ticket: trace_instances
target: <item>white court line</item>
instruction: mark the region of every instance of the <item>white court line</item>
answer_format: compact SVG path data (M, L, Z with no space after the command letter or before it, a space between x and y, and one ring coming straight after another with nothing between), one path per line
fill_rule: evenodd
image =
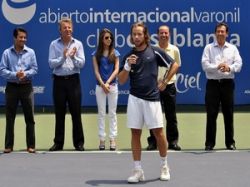
M5 155L12 154L91 154L95 153L102 154L119 154L128 153L132 153L132 151L125 151L121 150L113 151L106 150L108 151L90 150L91 151L86 150L84 151L46 151L36 151L36 153L29 153L26 151L14 151L10 153L3 153L3 152L1 153ZM233 153L244 152L248 152L250 151L249 149L245 149L243 150L214 150L210 151L196 150L185 150L179 151L169 150L168 153ZM142 153L145 154L158 153L158 150L150 151L143 150Z

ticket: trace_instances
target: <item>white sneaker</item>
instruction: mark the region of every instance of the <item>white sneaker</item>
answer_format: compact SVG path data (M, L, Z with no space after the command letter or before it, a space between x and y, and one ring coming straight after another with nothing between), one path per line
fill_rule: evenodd
M137 183L141 181L144 181L145 180L144 173L142 169L134 169L133 172L133 174L129 177L127 181L129 182L127 183Z
M163 165L161 169L160 180L165 181L171 180L170 179L170 171L168 165Z

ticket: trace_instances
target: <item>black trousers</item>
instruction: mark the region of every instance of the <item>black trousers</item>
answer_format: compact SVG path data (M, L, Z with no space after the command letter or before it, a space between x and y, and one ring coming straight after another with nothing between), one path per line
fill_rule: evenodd
M6 102L6 125L5 144L5 148L10 148L12 149L14 145L14 126L16 115L17 108L20 100L20 102L23 110L26 126L26 140L27 148L35 148L35 131L34 127L35 123L34 118L34 99L33 88L31 83L23 84L10 83L8 82L6 86L5 94Z
M160 92L161 101L163 108L164 112L165 110L166 126L166 132L167 140L169 143L170 144L176 144L178 141L179 137L179 133L177 125L176 108L176 88L174 83L166 86L166 88L164 91ZM155 138L151 130L150 133L150 139Z
M84 137L82 125L81 114L81 86L80 81L79 74L72 74L74 75L64 76L59 76L53 75L54 82L53 87L53 95L55 111L55 124L55 134L54 143L59 145L62 146L64 145L65 133L65 117L67 109L67 105L68 107L71 115L73 126L73 143L75 147L79 146L83 146L84 142Z
M222 79L220 80L208 80L206 86L205 102L207 115L206 126L206 140L205 145L214 147L216 143L216 129L217 124L216 122L219 111L221 105L221 108L224 120L225 136L225 145L228 146L235 143L234 138L233 114L234 108L234 92L235 84L233 79Z

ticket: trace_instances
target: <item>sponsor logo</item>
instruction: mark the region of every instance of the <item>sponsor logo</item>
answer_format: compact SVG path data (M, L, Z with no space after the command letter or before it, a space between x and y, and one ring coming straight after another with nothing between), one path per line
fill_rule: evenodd
M18 25L24 24L30 21L33 17L35 13L36 9L36 5L35 0L3 0L2 3L2 11L4 16L10 23Z

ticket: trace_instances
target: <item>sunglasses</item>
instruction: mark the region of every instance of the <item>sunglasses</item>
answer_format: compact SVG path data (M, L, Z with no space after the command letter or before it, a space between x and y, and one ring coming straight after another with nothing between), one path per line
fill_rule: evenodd
M108 36L104 37L105 40L111 39L112 41L112 37Z

